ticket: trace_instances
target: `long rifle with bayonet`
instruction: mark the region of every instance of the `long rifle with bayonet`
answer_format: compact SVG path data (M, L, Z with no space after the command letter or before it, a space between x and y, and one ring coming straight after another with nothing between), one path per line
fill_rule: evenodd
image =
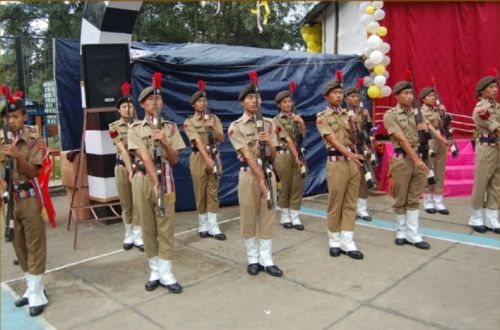
M268 144L264 141L259 141L259 148L257 164L260 166L263 172L266 187L268 191L266 196L268 209L275 209L274 196L273 185L272 180L273 168L272 161ZM255 71L251 71L249 74L250 79L255 89L255 93L257 96L257 100L256 123L258 134L265 131L263 115L261 109L259 102L260 98L259 86L259 82L257 74Z
M436 97L436 103L439 109L440 119L440 132L444 135L445 139L449 142L450 146L451 153L453 158L457 158L459 155L459 151L458 146L453 136L452 131L451 123L452 119L451 115L447 114L441 102L436 86L433 75L432 80L434 92Z
M14 198L13 169L14 167L12 158L9 156L5 156L4 169L4 179L6 183L6 191L2 195L2 201L7 205L6 216L6 223L4 236L6 242L12 242L14 239ZM8 145L12 144L12 133L10 129L9 120L8 108L11 102L16 100L12 96L10 87L6 85L1 86L1 91L6 99L5 110L5 115L3 119L3 144ZM21 95L16 93L17 95Z
M155 165L158 184L158 213L161 218L165 215L165 203L164 199L165 195L165 187L163 171L162 156L162 150L163 148L161 143L158 139L155 143L154 158ZM162 124L161 109L158 109L157 100L158 97L161 97L161 73L156 71L153 75L153 87L154 103L156 123L156 129L161 130L162 128Z
M373 146L372 139L372 133L374 129L372 121L369 119L369 115L365 114L365 109L361 97L361 89L364 85L364 78L359 78L357 82L357 89L359 93L360 97L360 105L359 103L361 118L361 126L362 128L361 133L365 148L364 151L365 158L370 160L371 167L380 166L380 161L375 150Z
M348 111L347 113L349 118L348 121L350 129L351 140L352 139L354 143L354 152L359 155L365 157L364 150L365 145L364 140L360 131L358 127L358 123L353 120L356 115L354 110L348 102L344 92L343 100L346 106ZM365 173L365 181L369 190L376 190L377 186L376 180L373 174L373 170L370 165L365 159L360 161L362 166ZM336 70L336 80L341 83L342 90L344 90L343 79L343 75L341 70Z
M306 178L308 170L305 155L306 150L303 144L304 137L303 136L298 123L293 120L292 130L293 140L298 156L298 158L301 163L300 172L302 178ZM294 115L296 114L295 110L295 106L293 100L293 95L296 89L296 82L293 80L291 80L289 86L290 97L292 100L292 114Z
M221 166L220 162L218 146L214 129L214 127L208 127L207 132L208 144L206 145L206 149L210 157L214 163L213 170L212 168L212 173L217 180L220 176L221 170ZM198 80L198 85L199 89L203 94L206 99L206 83L202 80ZM210 118L210 108L208 105L208 98L207 101L207 106L204 112L204 118L205 124Z
M434 157L434 153L429 145L429 141L432 137L431 133L427 130L421 129L417 129L418 131L419 143L418 150L423 162L424 162L429 169L429 173L427 175L427 181L428 185L432 185L436 184L437 180L434 173L433 168L430 162L430 157ZM412 107L415 115L415 119L417 127L424 122L424 118L416 98L412 73L409 69L406 73L407 77L407 81L410 82L413 95Z

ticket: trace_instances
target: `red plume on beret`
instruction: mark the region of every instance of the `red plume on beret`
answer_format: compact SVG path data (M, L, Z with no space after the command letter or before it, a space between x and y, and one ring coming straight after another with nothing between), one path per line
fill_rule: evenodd
M251 81L254 86L258 86L259 81L258 78L256 71L250 71L249 73L249 77Z
M343 82L343 74L341 70L337 70L335 73L336 77L336 80L339 82Z
M488 75L496 77L497 75L497 69L494 67L489 67L487 73L488 71Z
M364 78L358 78L357 83L357 89L360 90L361 90L361 89L364 85Z
M297 85L296 87L296 82L293 80L291 80L289 84L289 91L290 93L294 93L294 90L295 92Z
M154 73L153 74L153 86L155 89L159 89L161 86L161 80L162 76L160 72L156 72Z
M410 69L406 69L405 72L405 80L411 82L412 82L412 73Z
M121 86L122 96L129 96L131 93L131 85L127 82L123 82Z
M198 80L197 82L199 90L203 92L207 91L206 90L206 85L204 81L202 80Z
M10 86L6 85L2 85L0 89L1 93L4 95L6 99L9 104L13 104L14 103L20 99L22 99L23 93L22 91L16 91L13 96L11 90Z

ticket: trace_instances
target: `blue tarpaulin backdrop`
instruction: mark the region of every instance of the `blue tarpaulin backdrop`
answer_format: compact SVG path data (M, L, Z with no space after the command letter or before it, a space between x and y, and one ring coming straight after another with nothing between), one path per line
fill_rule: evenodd
M324 146L315 126L316 113L324 110L326 106L320 91L325 82L334 78L335 71L339 69L343 71L347 86L354 85L358 77L364 77L367 73L359 56L347 55L329 55L236 46L201 44L156 44L132 43L131 49L132 67L132 81L134 100L138 97L141 90L151 84L152 73L158 71L162 73L162 93L164 101L163 117L177 123L188 148L181 152L179 163L174 167L174 171L177 194L176 210L191 210L195 208L194 196L189 168L190 145L183 131L183 121L194 112L189 98L197 89L197 82L200 78L206 82L210 110L221 119L227 137L220 147L224 171L221 179L219 196L221 205L237 204L237 188L239 165L236 153L227 136L227 129L232 122L242 115L242 109L237 100L240 89L249 83L248 72L255 69L259 77L264 117L273 117L277 115L277 109L273 99L279 91L287 89L291 79L296 80L297 88L294 96L295 108L305 119L308 131L305 141L309 171L304 190L306 195L326 192L325 168L326 154ZM55 66L61 130L62 150L76 149L80 147L83 119L80 90L80 68L79 41L61 39L56 41ZM139 118L143 117L143 111L137 103Z

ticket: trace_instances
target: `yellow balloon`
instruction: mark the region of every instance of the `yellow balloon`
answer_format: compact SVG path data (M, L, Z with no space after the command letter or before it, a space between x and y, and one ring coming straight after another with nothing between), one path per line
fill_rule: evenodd
M381 37L382 37L386 36L388 31L386 27L382 26L381 25L378 29L377 34Z
M369 87L367 91L368 96L373 99L378 97L381 94L380 91L379 87L373 85Z
M373 70L376 75L381 75L385 72L385 68L383 64L378 64L374 66Z
M370 5L371 6L367 6L365 12L366 10L366 13L371 15L375 12L375 8L374 7Z

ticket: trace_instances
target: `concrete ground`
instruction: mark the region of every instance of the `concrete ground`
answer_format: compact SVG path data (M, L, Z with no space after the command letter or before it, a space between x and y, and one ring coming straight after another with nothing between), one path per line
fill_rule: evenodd
M264 273L254 276L247 275L243 240L239 235L239 212L237 207L227 207L220 210L221 229L229 236L224 243L213 239L200 239L197 234L197 218L194 212L177 213L176 217L173 268L176 278L184 287L183 294L175 295L160 287L152 292L146 292L143 287L148 277L147 259L139 250L124 251L120 249L123 232L122 224L88 224L80 226L78 250L72 250L73 233L66 231L67 203L65 196L54 198L58 213L58 229L48 229L48 249L47 272L44 277L49 303L41 317L30 318L26 307L13 308L15 296L23 293L25 285L20 268L12 263L15 258L11 245L2 242L2 329L162 329L485 329L500 329L500 235L473 233L466 224L469 213L468 198L446 200L452 216L421 214L421 227L432 247L428 252L409 246L394 246L395 217L390 208L391 199L386 196L369 198L369 205L374 221L358 223L354 238L366 259L359 261L343 256L333 258L329 256L325 228L326 195L321 195L305 199L302 217L306 231L283 229L276 221L273 259L285 272L284 278L274 278Z

